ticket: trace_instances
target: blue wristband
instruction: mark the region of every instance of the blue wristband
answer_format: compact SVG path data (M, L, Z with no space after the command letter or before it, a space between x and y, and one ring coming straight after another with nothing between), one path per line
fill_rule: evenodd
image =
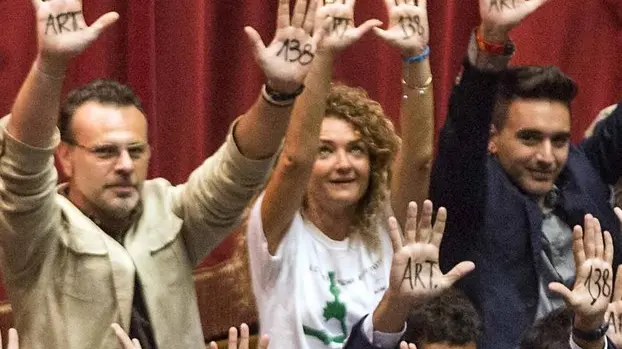
M426 45L424 52L420 54L415 56L405 57L403 58L403 62L408 63L417 63L422 61L426 59L430 54L430 49L429 45Z

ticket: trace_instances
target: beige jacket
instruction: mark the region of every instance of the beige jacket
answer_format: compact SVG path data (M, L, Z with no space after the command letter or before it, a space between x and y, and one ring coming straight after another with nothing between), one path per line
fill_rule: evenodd
M19 142L9 135L3 126L0 131L0 258L5 286L13 308L22 348L33 349L118 349L119 345L109 325L116 321L127 331L129 327L134 285L134 276L137 271L143 285L145 301L151 320L157 344L160 349L200 349L204 345L192 275L192 268L239 223L243 210L255 192L262 185L274 159L257 161L246 159L239 151L230 133L221 148L192 173L187 183L175 187L163 179L147 180L142 190L143 205L142 214L126 235L123 247L104 232L56 190L57 175L52 154L58 142L58 136L51 140L47 148L34 148Z

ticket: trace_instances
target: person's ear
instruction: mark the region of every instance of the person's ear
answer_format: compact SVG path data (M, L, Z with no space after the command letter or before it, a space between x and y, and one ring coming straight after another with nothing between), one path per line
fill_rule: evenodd
M499 134L499 133L496 127L492 124L491 123L490 128L489 134L488 151L489 153L494 155L497 151L497 145Z
M72 162L72 158L73 152L72 146L65 142L61 142L58 146L56 152L57 159L63 172L66 177L71 178L73 170Z

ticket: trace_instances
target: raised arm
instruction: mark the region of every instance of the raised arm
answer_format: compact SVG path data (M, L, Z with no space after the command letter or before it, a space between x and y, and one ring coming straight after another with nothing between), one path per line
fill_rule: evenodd
M6 129L13 137L22 142L35 147L43 147L48 146L54 133L59 113L60 96L65 74L69 61L88 47L100 34L107 27L118 19L118 13L112 12L105 14L95 21L91 26L87 26L83 16L82 1L76 0L33 0L37 21L38 51L36 59L28 75L19 92L12 109L12 114Z
M260 36L255 29L249 26L245 27L245 31L252 46L253 53L266 78L266 82L258 98L251 108L240 119L234 132L234 136L241 153L250 158L265 158L274 154L280 146L285 132L295 98L302 92L304 80L310 69L315 54L316 44L311 35L313 29L316 0L312 0L307 12L307 0L297 0L291 19L289 13L289 0L279 0L276 31L272 40L269 45L265 46Z
M375 33L391 45L399 49L403 58L402 77L402 98L400 114L401 146L392 167L393 176L391 182L391 198L395 216L401 224L405 223L408 201L422 202L428 197L428 193L433 153L434 129L434 106L433 101L432 78L429 61L429 29L426 5L426 0L421 0L417 2L413 0L404 1L384 0L389 14L389 26L387 30L374 28Z
M451 287L454 283L473 270L475 266L473 262L465 261L458 264L446 274L442 273L439 267L439 248L444 232L448 212L442 207L438 209L435 222L432 224L433 209L431 201L426 200L423 205L419 224L417 224L417 206L413 201L409 204L404 227L404 237L402 238L397 220L393 217L389 218L390 235L393 245L394 254L390 274L389 286L373 315L373 324L374 330L387 333L398 332L402 329L413 306L423 303Z
M357 27L353 25L354 21L353 16L354 0L347 0L343 3L318 4L316 15L314 35L316 51L310 71L305 82L306 87L294 106L283 149L274 172L267 186L261 210L262 222L270 253L274 254L302 201L316 156L320 129L325 109L326 97L329 93L332 76L333 61L335 54L359 39L366 32L380 22L376 20L369 20Z
M481 228L484 213L488 176L487 167L487 151L491 120L495 103L495 96L500 76L499 72L505 68L511 56L503 49L509 41L509 33L519 22L547 0L519 0L513 1L479 0L481 23L470 38L468 59L464 64L464 70L458 84L453 88L446 121L439 138L439 150L433 166L430 188L431 199L438 204L446 207L451 213L448 224L448 232L445 236L444 247L448 247L447 257L451 261L452 255L469 247L460 244L463 238L456 240L457 244L453 247L451 241L454 234L474 234ZM445 252L442 252L441 260L445 260Z

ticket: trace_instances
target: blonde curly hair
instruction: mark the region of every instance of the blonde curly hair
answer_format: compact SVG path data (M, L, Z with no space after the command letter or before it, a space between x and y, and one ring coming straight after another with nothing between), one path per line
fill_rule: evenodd
M391 165L399 147L399 138L396 134L391 120L386 116L380 104L370 98L365 90L361 88L350 87L340 83L333 83L329 94L326 100L325 118L329 117L345 121L352 126L366 146L368 150L370 166L370 176L368 188L358 203L356 209L355 221L350 230L351 236L359 236L368 247L376 251L379 247L379 237L377 231L380 219L384 219L385 202L387 198L388 188L388 183L391 177ZM303 205L307 206L306 196Z

